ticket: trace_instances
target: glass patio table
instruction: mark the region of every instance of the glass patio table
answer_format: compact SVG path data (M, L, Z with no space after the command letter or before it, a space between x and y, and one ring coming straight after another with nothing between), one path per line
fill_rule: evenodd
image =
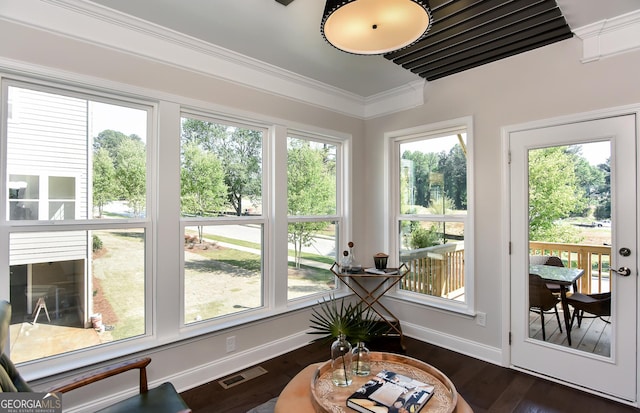
M537 275L544 281L556 284L560 286L561 302L569 346L571 346L571 323L569 309L566 294L569 286L573 286L574 292L577 291L577 280L584 275L584 270L576 268L560 267L548 265L529 265L529 273Z

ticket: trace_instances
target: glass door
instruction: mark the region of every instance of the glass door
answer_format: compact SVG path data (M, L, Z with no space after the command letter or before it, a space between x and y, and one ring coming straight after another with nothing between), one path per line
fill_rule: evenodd
M510 183L511 201L511 301L512 365L626 400L635 400L636 394L636 264L636 183L635 116L631 115L513 132L509 136L511 159Z

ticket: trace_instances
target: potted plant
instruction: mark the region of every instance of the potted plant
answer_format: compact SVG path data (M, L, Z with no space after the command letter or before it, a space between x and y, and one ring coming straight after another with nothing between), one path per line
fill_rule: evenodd
M312 309L311 327L313 330L308 334L322 335L312 341L330 341L334 340L343 334L349 343L368 342L372 339L381 335L387 331L384 325L378 321L373 311L365 307L362 302L355 304L351 303L345 304L344 298L337 300L333 296L328 299L324 298L317 306Z

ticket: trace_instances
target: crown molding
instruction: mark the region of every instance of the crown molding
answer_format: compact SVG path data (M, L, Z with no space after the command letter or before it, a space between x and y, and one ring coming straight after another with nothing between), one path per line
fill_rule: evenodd
M362 119L372 118L414 107L423 103L423 94L420 86L424 87L425 82L420 80L398 88L369 97L364 97L317 81L166 28L113 10L86 0L0 0L0 18L36 29L155 61L163 64L234 83L338 113Z
M583 44L583 55L581 61L585 63L616 55L633 51L640 50L640 9L629 13L609 19L604 20L578 28L572 32L581 39Z

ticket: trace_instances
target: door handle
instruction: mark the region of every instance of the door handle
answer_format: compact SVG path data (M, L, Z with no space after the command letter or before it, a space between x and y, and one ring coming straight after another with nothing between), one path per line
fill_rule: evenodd
M627 267L621 267L616 270L617 274L624 276L628 276L631 274L631 270Z

